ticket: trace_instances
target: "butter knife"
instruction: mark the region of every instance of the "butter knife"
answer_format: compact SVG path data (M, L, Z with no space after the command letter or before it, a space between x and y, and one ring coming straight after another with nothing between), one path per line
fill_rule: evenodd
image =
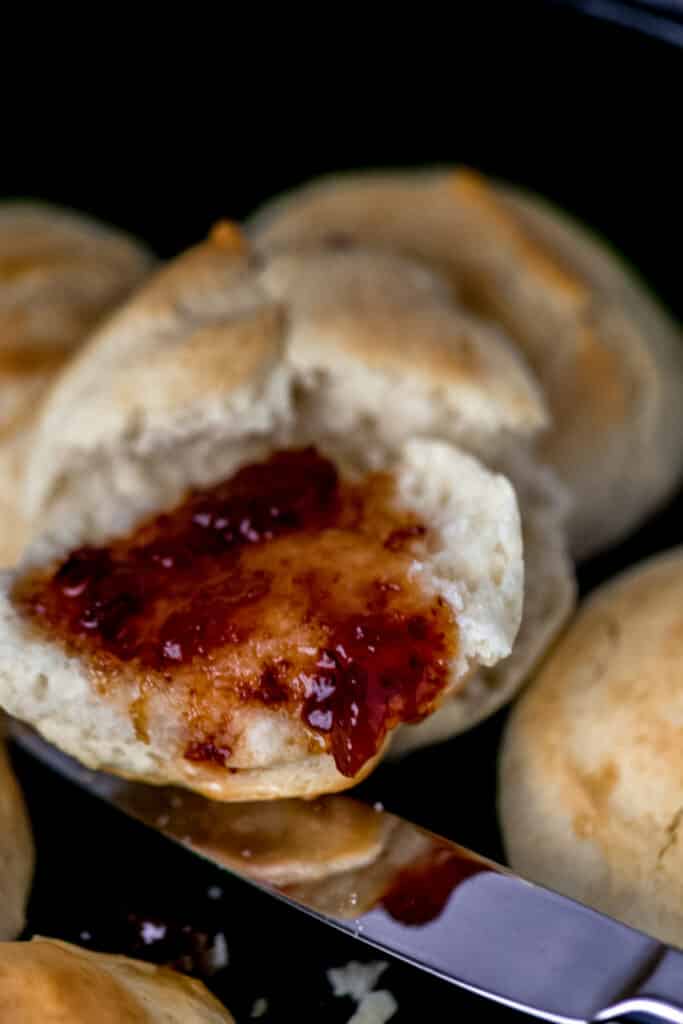
M308 803L290 801L282 805L220 805L181 790L146 786L87 769L55 748L29 728L12 721L9 735L27 752L70 781L209 861L327 924L457 986L540 1019L565 1024L627 1020L683 1024L683 954L646 935L564 897L523 880L493 862L377 808L371 809L348 796L335 796ZM343 858L306 852L306 838L318 814L323 816L323 834L329 831L328 822L341 821L350 834ZM281 823L285 813L292 814L291 829ZM281 847L286 836L288 856Z

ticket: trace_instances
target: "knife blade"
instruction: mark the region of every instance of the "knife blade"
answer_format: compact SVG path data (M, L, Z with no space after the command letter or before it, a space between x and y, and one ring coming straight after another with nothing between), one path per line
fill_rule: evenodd
M68 780L196 854L336 929L469 991L541 1019L561 1024L622 1019L683 1023L683 953L573 901L520 878L494 862L378 808L372 810L350 797L337 795L306 803L232 805L216 803L179 789L148 786L90 770L50 745L31 729L17 722L10 722L10 736L23 749ZM355 834L344 837L344 858L306 854L306 837L319 814L326 824L334 819ZM290 854L283 854L283 835Z

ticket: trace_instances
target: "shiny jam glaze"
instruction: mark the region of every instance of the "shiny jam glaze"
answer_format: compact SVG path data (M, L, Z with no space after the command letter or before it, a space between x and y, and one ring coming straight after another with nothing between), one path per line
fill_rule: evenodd
M395 920L410 926L423 925L439 917L446 906L452 892L465 880L479 873L492 870L489 865L448 846L436 846L426 857L402 870L394 877L379 903Z
M229 767L234 741L231 717L237 707L254 706L299 715L310 731L311 751L329 750L341 773L352 778L379 749L388 730L401 721L418 719L430 711L447 683L449 664L457 650L457 628L444 599L426 592L409 570L414 556L428 540L425 526L395 505L393 481L388 474L372 473L357 483L342 482L333 463L312 448L280 451L261 463L246 466L220 485L192 493L176 509L150 520L130 536L103 547L82 547L50 572L26 578L15 587L14 600L37 626L78 654L91 660L102 689L130 687L130 712L140 739L148 739L148 700L153 693L165 692L186 726L185 759L217 768Z

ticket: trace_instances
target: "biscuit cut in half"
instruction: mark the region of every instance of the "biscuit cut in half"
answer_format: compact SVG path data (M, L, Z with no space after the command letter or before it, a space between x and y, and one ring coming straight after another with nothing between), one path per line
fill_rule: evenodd
M1 736L2 723L0 720L0 942L15 938L23 929L25 922L25 914L34 866L34 851L31 827L20 789L13 773Z
M344 175L322 180L266 205L253 219L250 231L263 249L356 242L381 246L408 255L442 272L466 307L500 326L526 356L546 391L554 425L540 440L541 457L555 467L575 498L570 526L572 552L581 559L611 545L632 530L670 495L683 473L683 343L680 330L630 271L601 243L580 226L542 200L464 169L415 172L382 172Z
M543 407L523 365L494 332L463 316L430 273L396 257L359 252L285 256L254 265L240 238L224 228L161 273L99 333L60 380L45 408L27 480L50 528L32 544L18 572L5 578L0 606L0 704L86 764L150 782L180 784L222 801L314 795L346 788L372 769L401 721L427 715L482 666L491 667L510 653L520 620L523 592L521 535L515 491L508 481L456 446L458 440L489 450L501 449L515 430L525 437L544 421Z
M21 514L20 501L23 473L31 445L31 430L37 405L47 387L96 325L129 295L151 268L151 256L140 244L122 233L81 214L40 203L17 201L0 203L0 480L3 484L0 502L0 566L12 566L16 561L28 536L28 525Z
M679 548L636 566L599 589L589 599L515 709L508 724L499 765L499 813L509 862L517 872L675 945L683 947L683 849L680 840L683 762L683 549Z
M122 956L97 953L58 940L36 937L30 942L0 943L0 1020L9 1024L33 1024L38 1021L72 1024L176 1024L234 1024L232 1015L213 997L202 983L172 970Z

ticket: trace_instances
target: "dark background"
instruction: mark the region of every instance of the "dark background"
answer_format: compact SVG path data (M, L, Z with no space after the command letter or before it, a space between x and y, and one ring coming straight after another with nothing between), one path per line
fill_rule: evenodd
M202 237L217 217L241 218L268 196L323 172L363 166L464 162L544 193L611 238L680 316L681 65L682 51L653 37L577 13L561 3L478 4L475 13L407 20L372 32L362 18L314 25L315 37L279 38L278 26L252 33L204 25L205 38L170 47L162 31L155 40L155 64L131 24L125 47L106 57L99 47L77 47L75 57L55 52L36 90L24 91L21 79L14 79L1 131L0 194L41 197L89 211L143 237L165 258ZM53 777L17 752L16 763L28 796L39 854L27 934L41 932L105 949L169 960L191 951L200 972L201 949L218 930L226 935L231 965L209 982L241 1021L247 1019L254 999L265 995L271 1003L267 1021L347 1020L353 1004L331 999L324 968L356 958L372 959L372 953L192 859ZM359 793L499 860L503 856L495 821L495 760L504 713L461 738L377 771ZM395 992L401 1006L396 1022L444 1018L520 1019L398 964L379 983ZM640 557L683 541L680 499L620 548L581 568L583 590ZM140 919L160 919L170 926L171 941L141 948ZM223 898L212 901L206 891L221 885Z

